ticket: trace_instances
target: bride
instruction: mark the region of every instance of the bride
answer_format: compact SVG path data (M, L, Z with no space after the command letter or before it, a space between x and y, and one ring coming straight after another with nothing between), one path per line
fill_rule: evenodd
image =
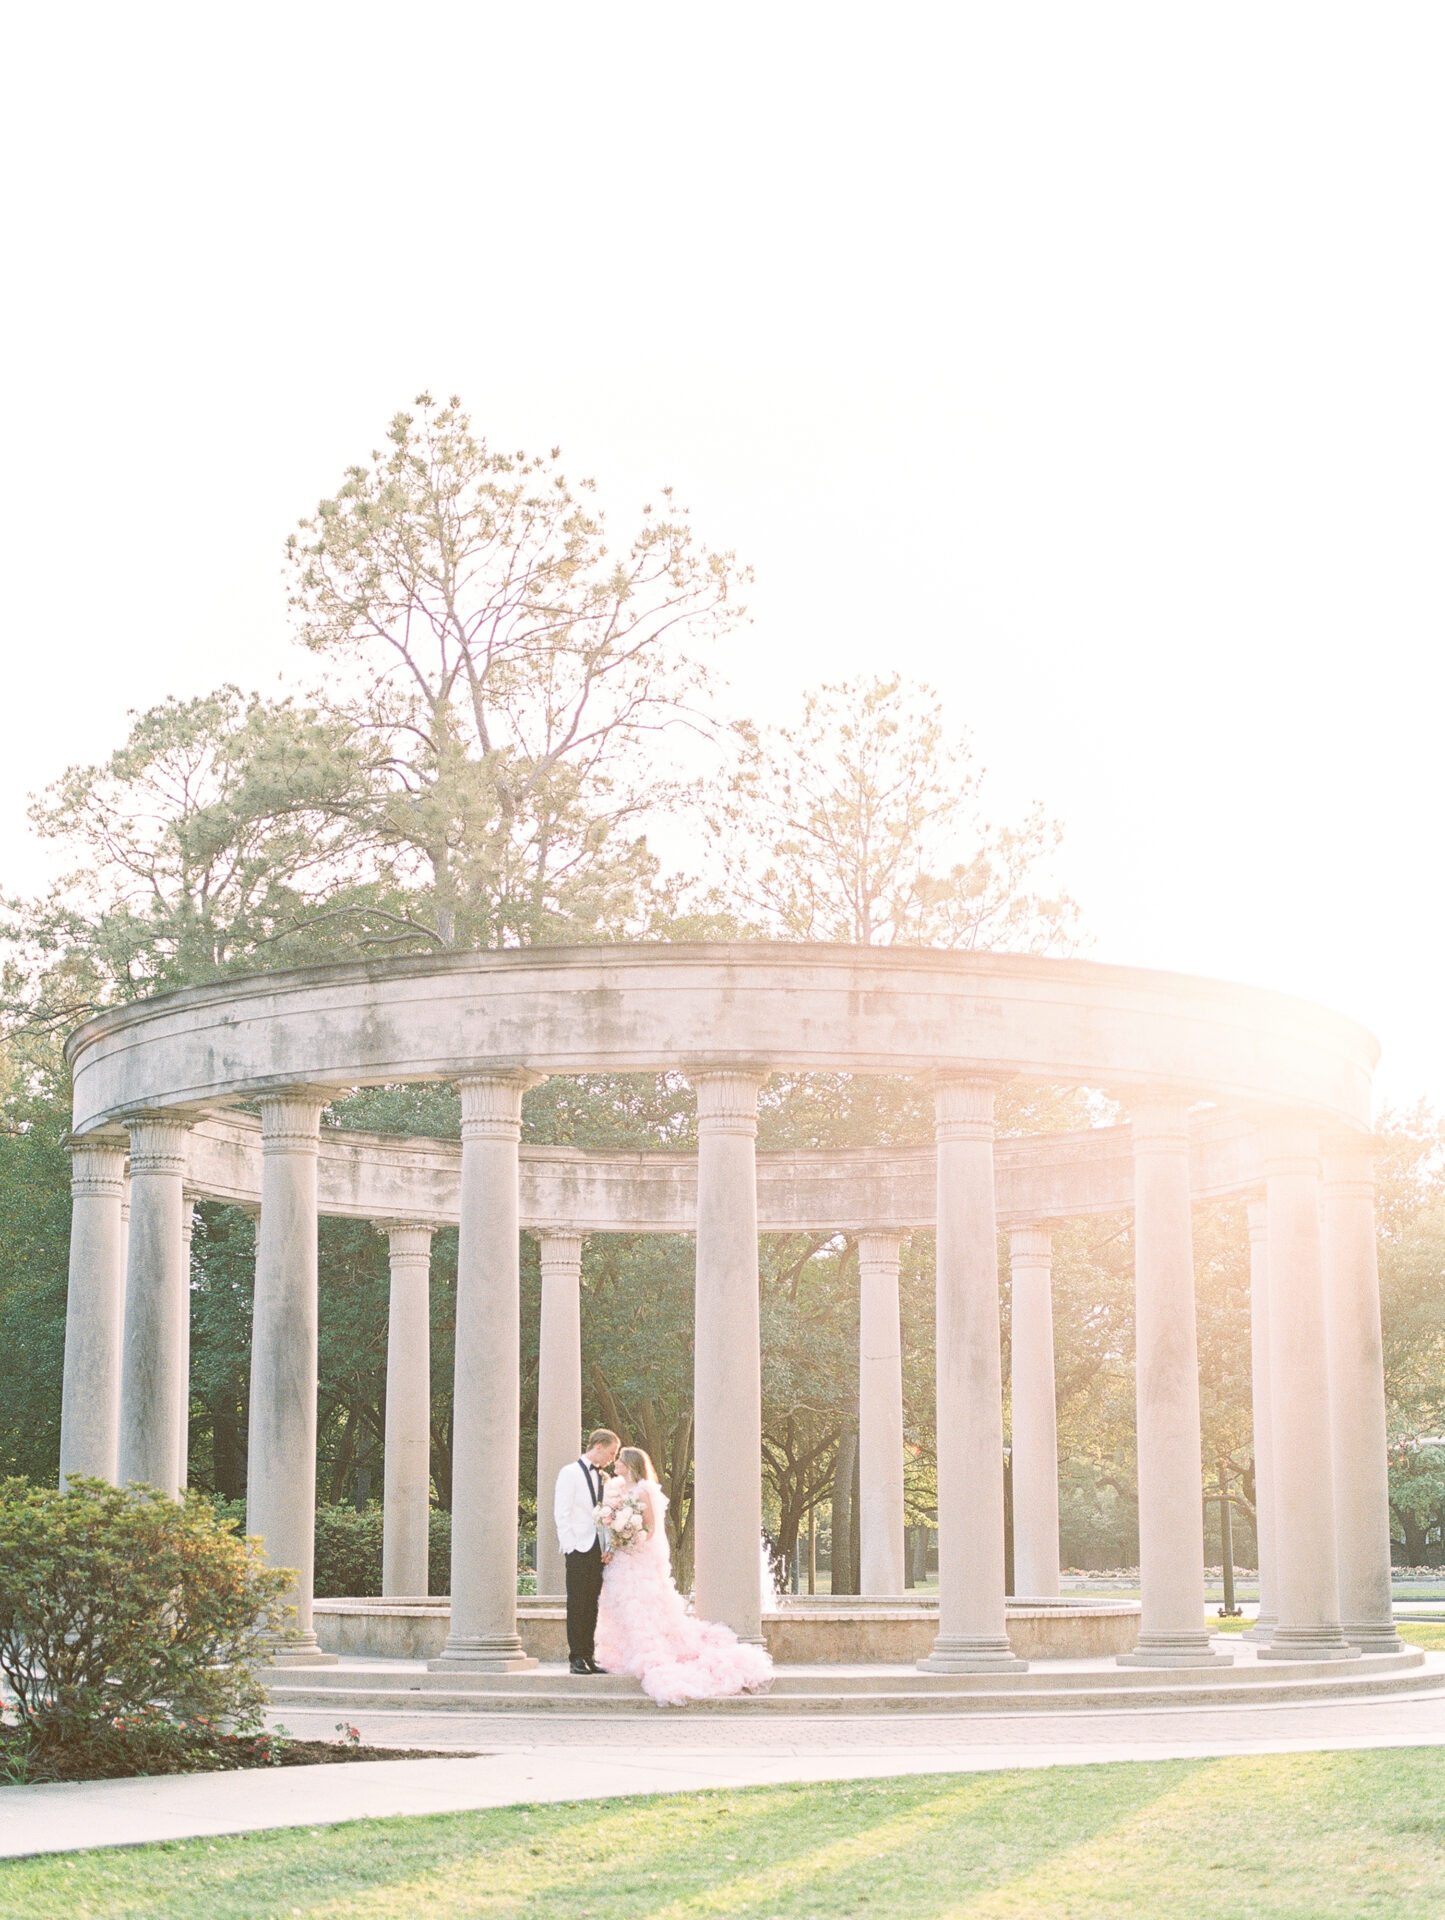
M689 1616L673 1582L664 1517L669 1502L659 1486L651 1460L640 1448L623 1448L598 1510L599 1522L609 1529L612 1547L604 1570L595 1641L596 1657L604 1670L632 1675L659 1706L760 1690L770 1682L773 1662L762 1647L740 1643L730 1628Z

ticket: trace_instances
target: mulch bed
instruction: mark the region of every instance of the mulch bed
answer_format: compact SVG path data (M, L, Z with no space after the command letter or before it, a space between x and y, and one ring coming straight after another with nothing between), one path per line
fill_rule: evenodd
M243 1737L211 1735L180 1746L128 1740L109 1732L92 1741L35 1746L15 1727L0 1727L0 1785L180 1775L201 1772L247 1770L322 1764L476 1756L453 1749L441 1751L378 1747L344 1740L309 1740L271 1734Z

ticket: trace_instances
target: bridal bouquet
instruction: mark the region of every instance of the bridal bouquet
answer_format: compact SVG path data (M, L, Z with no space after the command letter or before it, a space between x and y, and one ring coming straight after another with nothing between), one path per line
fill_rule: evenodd
M615 1553L629 1550L639 1544L645 1534L648 1516L642 1495L636 1491L609 1486L594 1512L595 1521L607 1536L605 1543L609 1551Z

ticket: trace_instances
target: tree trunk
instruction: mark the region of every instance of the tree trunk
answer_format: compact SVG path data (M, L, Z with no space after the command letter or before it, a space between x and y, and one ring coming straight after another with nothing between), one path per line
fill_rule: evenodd
M334 1464L329 1493L330 1505L340 1504L344 1498L351 1471L357 1436L357 1423L354 1409L348 1404L344 1411L345 1423Z
M853 1464L850 1515L850 1581L849 1590L853 1595L861 1594L861 1541L860 1450L855 1440Z
M833 1494L831 1540L831 1592L848 1593L855 1590L850 1583L853 1563L853 1495L858 1448L857 1428L851 1424L844 1429L839 1441Z
M215 1492L230 1503L240 1500L244 1493L244 1460L237 1406L233 1398L212 1402L212 1461Z
M431 1443L431 1459L432 1475L437 1491L437 1506L450 1514L452 1501L452 1468L451 1431L449 1423L440 1433L433 1427Z
M1414 1568L1425 1564L1427 1523L1421 1523L1408 1509L1394 1509L1394 1515L1401 1528L1404 1538L1406 1564Z

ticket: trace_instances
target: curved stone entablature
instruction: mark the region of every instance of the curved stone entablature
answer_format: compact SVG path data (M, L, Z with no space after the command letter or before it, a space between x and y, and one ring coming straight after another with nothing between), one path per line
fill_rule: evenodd
M691 1234L697 1215L697 1156L679 1151L604 1151L525 1145L519 1153L519 1215L525 1229L590 1233ZM901 1229L931 1228L936 1212L936 1152L932 1146L763 1152L757 1155L758 1221L762 1232L858 1232L885 1226ZM378 1219L423 1219L452 1225L460 1218L461 1142L341 1128L321 1128L318 1161L318 1205L323 1215ZM1132 1210L1134 1173L1130 1128L1122 1126L1070 1133L999 1138L995 1150L998 1219L1002 1227ZM190 1134L186 1184L194 1196L256 1206L262 1193L261 1123L246 1113L202 1114ZM1264 1179L1257 1137L1207 1113L1191 1129L1191 1189L1199 1199L1257 1190Z
M808 1071L984 1073L1036 1083L1143 1089L1222 1104L1297 1110L1340 1125L1367 1127L1376 1041L1354 1021L1284 995L1180 975L1040 957L755 942L726 945L617 945L470 953L345 964L227 980L108 1011L81 1027L68 1043L78 1133L151 1107L206 1105L300 1083L332 1087L444 1078L511 1066L536 1073L649 1072L733 1065Z

